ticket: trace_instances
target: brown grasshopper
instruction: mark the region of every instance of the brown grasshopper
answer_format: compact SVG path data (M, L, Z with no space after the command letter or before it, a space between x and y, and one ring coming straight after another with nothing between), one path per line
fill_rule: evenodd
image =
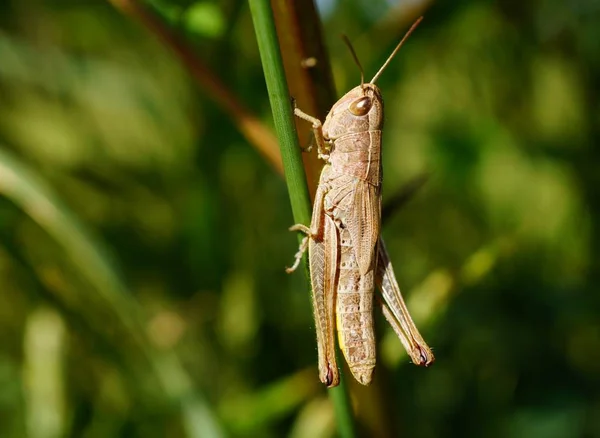
M380 236L382 167L381 162L381 142L383 123L383 102L381 93L375 82L422 18L417 20L370 82L365 84L362 68L351 46L351 52L361 71L361 84L351 90L334 104L324 123L294 107L295 116L311 123L320 158L326 161L321 174L315 198L310 228L302 224L293 225L290 230L306 233L296 257L294 265L286 270L289 274L297 268L304 252L308 249L314 314L316 325L320 381L331 387L338 385L339 377L335 353L335 331L337 327L339 345L353 375L361 384L368 385L371 381L376 358L372 311L375 282L382 293L377 302L414 363L427 366L434 361L434 356L417 329L403 300L384 243Z

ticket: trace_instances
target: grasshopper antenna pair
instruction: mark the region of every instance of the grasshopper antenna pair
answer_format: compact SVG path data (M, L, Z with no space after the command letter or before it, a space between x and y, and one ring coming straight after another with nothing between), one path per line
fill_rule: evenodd
M410 29L406 32L404 36L390 55L374 76L369 83L374 84L392 60L408 38L416 28L420 24L423 19L422 15L414 22ZM364 72L363 68L355 51L351 43L346 35L341 35L341 37L349 49L352 55L353 59L355 63L358 67L360 71L361 75L361 86L365 85L364 84Z

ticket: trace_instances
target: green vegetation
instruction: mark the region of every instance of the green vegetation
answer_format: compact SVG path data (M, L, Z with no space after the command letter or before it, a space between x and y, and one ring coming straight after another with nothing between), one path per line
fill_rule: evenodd
M318 380L315 343L307 280L300 272L287 276L283 270L293 262L298 237L286 229L297 221L308 222L308 198L319 172L316 153L304 154L309 192L299 169L297 143L288 133L287 153L280 154L275 132L290 120L285 91L267 92L257 34L274 41L254 14L270 2L228 2L178 0L32 1L0 4L0 386L0 437L331 437L350 424L335 416L333 398L344 403L343 390L331 398ZM320 2L324 41L310 3L298 1L299 11L286 10L279 1L275 16L289 88L302 109L322 117L334 98L359 82L359 73L339 34L349 35L369 79L418 15L426 17L378 82L387 105L384 145L384 202L392 200L425 175L428 181L386 217L383 234L411 312L438 359L428 370L412 366L387 323L378 315L379 360L373 385L365 389L346 377L358 437L564 437L599 436L597 383L600 377L599 221L598 175L600 34L592 1L575 4L553 1L523 7L470 0L445 4L413 3L408 9L380 0L373 2ZM300 145L308 145L310 126L299 123ZM316 64L302 68L298 61L312 57ZM282 174L297 181L288 192ZM267 81L284 79L267 71ZM338 91L332 88L329 61Z

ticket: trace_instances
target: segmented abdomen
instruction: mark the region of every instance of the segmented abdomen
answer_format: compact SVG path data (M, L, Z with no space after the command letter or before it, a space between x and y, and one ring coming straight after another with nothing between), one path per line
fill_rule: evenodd
M369 270L364 276L360 274L359 267L354 252L354 248L348 230L343 227L343 222L337 222L340 238L340 263L336 302L336 310L338 337L340 346L352 373L357 380L363 384L369 384L375 363L375 343L372 314L374 285L374 269Z

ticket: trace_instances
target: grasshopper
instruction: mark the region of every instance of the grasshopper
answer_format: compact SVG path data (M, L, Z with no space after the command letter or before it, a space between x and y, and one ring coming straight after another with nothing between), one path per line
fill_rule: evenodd
M292 267L285 270L290 274L298 267L304 252L308 249L314 315L316 324L320 380L329 387L338 386L339 378L335 350L335 332L337 327L338 343L353 375L360 384L367 385L371 382L376 360L376 352L372 310L376 283L382 293L376 300L414 363L427 366L434 361L434 356L417 329L403 300L386 248L380 236L381 220L381 191L382 181L381 144L383 124L383 102L381 93L375 82L420 21L422 16L413 25L370 82L364 83L363 70L350 44L346 41L361 72L361 84L351 90L335 103L323 123L295 107L294 114L299 118L311 123L319 158L325 161L316 193L310 227L299 223L291 227L291 231L300 231L305 234Z

